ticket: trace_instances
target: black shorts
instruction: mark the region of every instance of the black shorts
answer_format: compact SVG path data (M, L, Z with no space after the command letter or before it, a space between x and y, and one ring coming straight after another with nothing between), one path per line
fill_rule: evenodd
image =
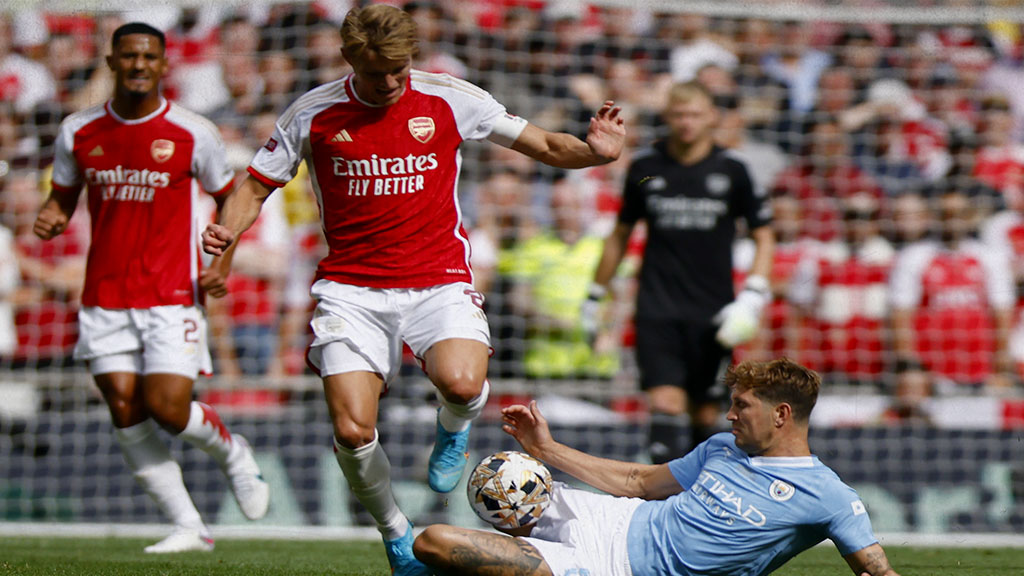
M636 318L636 355L642 390L668 385L685 389L690 400L696 403L725 400L725 392L721 379L732 360L732 351L720 345L715 337L717 326L710 324L696 324L675 320L647 318Z

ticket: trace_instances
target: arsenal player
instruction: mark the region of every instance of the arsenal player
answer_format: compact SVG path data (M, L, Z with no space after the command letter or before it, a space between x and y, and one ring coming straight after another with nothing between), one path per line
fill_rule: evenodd
M115 75L114 97L105 103L69 116L60 126L50 194L34 223L34 232L45 241L63 233L75 210L82 187L86 188L92 229L75 357L85 360L110 409L116 437L132 475L175 526L169 537L145 549L149 554L213 550L213 540L183 484L181 471L158 432L160 426L211 455L223 470L243 513L252 520L266 515L270 493L244 437L230 433L212 407L191 400L194 380L199 372L209 372L210 359L206 341L206 323L201 304L201 287L213 286L212 295L222 295L223 286L214 269L200 271L196 206L200 187L220 200L229 189L233 178L219 134L210 122L163 99L159 85L167 70L164 33L148 25L130 22L114 31L108 65Z
M441 396L435 444L429 465L429 484L436 492L449 492L457 485L465 465L470 424L480 413L489 395L486 375L490 346L489 329L469 263L470 249L457 200L457 183L461 166L459 147L463 141L486 139L558 168L579 168L611 162L621 154L625 132L619 108L607 101L591 120L586 142L566 133L551 133L509 113L486 90L447 75L427 73L410 68L418 43L416 26L408 13L382 3L349 11L341 28L342 52L354 73L303 94L279 118L273 135L250 163L248 178L227 199L218 221L203 233L204 250L221 256L255 220L265 199L294 176L301 160L307 160L330 252L320 263L311 292L318 303L312 322L315 337L306 357L323 379L338 462L353 492L378 523L395 576L429 573L413 556L411 524L395 503L390 482L390 464L377 439L378 399L398 373L403 341L411 348Z

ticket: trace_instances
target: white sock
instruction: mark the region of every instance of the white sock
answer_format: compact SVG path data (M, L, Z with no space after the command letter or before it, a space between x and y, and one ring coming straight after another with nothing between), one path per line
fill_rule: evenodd
M378 436L375 429L375 436L372 442L354 450L342 446L334 439L335 456L350 487L355 496L377 522L378 528L385 540L394 540L404 535L410 522L399 508L392 492L390 476L391 468L388 457L379 443Z
M231 434L221 420L215 409L204 403L192 401L190 416L187 426L177 435L183 440L200 449L212 457L222 468L226 468L236 455L236 445L231 438Z
M121 448L127 465L136 481L158 506L163 514L177 527L197 530L207 537L209 533L184 484L180 467L172 458L168 447L158 436L158 428L152 420L148 420L130 427L115 430L114 435Z
M480 394L465 405L451 403L440 396L441 408L439 412L438 419L442 427L449 432L460 432L469 427L471 422L479 416L486 404L489 396L489 381L485 379Z

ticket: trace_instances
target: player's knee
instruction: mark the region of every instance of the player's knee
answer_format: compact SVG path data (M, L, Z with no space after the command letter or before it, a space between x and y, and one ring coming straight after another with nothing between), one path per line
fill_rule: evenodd
M467 404L480 395L483 388L484 377L471 370L450 370L445 373L438 374L433 380L442 396L449 402L455 404Z
M685 393L682 389L672 386L662 386L650 389L647 396L650 411L656 413L678 416L684 414L687 410L687 399Z
M371 425L362 425L357 422L350 420L335 420L333 424L335 439L339 445L349 449L356 449L371 443L375 437L375 426Z
M146 412L162 427L170 432L175 434L181 432L188 424L190 416L190 406L187 405L183 407L175 404L162 401L158 399L150 400L148 397L145 406Z
M437 565L444 557L445 543L447 534L448 526L437 524L426 527L414 541L413 548L413 552L416 558L425 564L430 565Z
M146 419L148 415L142 403L129 398L107 398L108 407L110 411L112 421L115 427L120 428L128 427L139 423Z

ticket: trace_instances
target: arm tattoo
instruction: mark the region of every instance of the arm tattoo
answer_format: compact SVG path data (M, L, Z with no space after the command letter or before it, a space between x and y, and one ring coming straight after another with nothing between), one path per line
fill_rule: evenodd
M472 534L470 538L470 545L457 545L452 548L451 555L454 565L458 567L460 573L470 573L482 576L533 576L551 572L539 570L545 563L537 549L520 538L497 537L490 534Z
M864 564L864 570L873 576L884 576L889 573L892 569L884 552L881 549L868 552Z

